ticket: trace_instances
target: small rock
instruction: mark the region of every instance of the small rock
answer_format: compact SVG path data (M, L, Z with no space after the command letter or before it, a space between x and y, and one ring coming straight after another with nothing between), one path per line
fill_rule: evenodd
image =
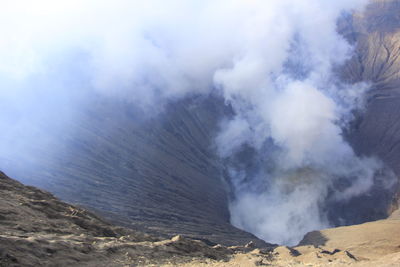
M321 249L321 250L320 252L324 254L333 255L339 252L341 252L341 250L339 249L335 249L332 251Z
M248 242L245 246L245 248L254 248L255 246L254 242L252 241Z
M273 251L275 255L279 255L285 257L296 257L301 255L301 253L295 249L284 246L282 246L275 248Z
M356 261L358 261L358 260L354 255L347 251L345 251L345 254L350 258Z
M179 235L174 236L172 239L171 237L171 241L175 242L182 241L184 239L183 236Z

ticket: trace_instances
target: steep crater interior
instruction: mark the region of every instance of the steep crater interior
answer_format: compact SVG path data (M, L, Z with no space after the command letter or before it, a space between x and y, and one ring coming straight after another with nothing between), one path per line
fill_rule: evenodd
M232 210L241 190L268 192L267 188L271 185L261 174L275 174L274 163L268 160L276 151L274 142L264 142L263 154L244 144L228 157L221 158L215 143L224 120L234 116L234 112L217 93L210 96L193 96L168 104L159 114L150 116L130 103L97 95L82 100L84 109L75 110L72 118L62 114L70 114L70 110L60 110L59 116L67 123L67 127L54 118L54 114L42 113L38 119L41 123L35 136L52 137L43 142L39 140L23 144L24 154L18 154L20 148L2 153L0 160L2 170L23 182L49 190L64 200L87 207L101 214L113 222L146 232L169 236L180 234L209 242L229 245L246 243L251 240L263 245L257 231L234 220ZM356 55L339 70L342 79L351 83L363 81L370 83L365 110L353 113L354 119L343 129L345 137L360 158L374 156L383 161L385 167L374 174L373 186L363 193L347 199L333 198L335 191L343 191L352 186L350 177L340 177L324 189L325 197L315 204L319 213L311 216L323 215L327 226L349 225L385 218L398 204L399 184L400 166L397 160L400 155L400 125L397 119L400 113L399 82L399 39L398 30L400 8L396 0L390 4L378 2L369 6L364 15L347 17L338 23L339 32L356 46ZM318 186L310 177L319 176L318 168L299 168L292 172L278 173L285 176L286 184L280 184L288 193L295 192L298 184ZM247 198L257 209L246 205L250 212L256 213L270 205L285 213L285 209L267 198ZM279 232L289 228L298 233L297 225L287 225L282 229L270 224L271 231ZM51 96L44 96L47 102L59 102ZM288 243L299 241L297 237L281 241ZM7 112L12 113L14 107L5 105ZM276 200L285 204L285 198ZM310 224L310 229L320 226Z

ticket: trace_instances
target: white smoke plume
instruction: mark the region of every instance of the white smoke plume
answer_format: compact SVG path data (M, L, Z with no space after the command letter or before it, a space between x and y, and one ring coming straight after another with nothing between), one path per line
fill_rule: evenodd
M93 92L129 101L146 110L162 109L163 103L192 94L207 94L217 89L234 111L235 116L221 123L221 130L216 142L220 156L224 158L232 158L244 147L252 148L261 167L250 174L238 165L229 168L236 197L231 204L232 223L270 242L294 244L308 231L330 226L320 206L328 196L330 186L338 179L351 176L352 185L330 197L345 199L367 192L372 185L374 174L380 165L373 160L358 158L343 138L341 127L351 120L350 111L360 106L365 85L345 85L337 81L332 69L347 61L353 49L336 31L337 20L344 13L363 8L366 0L202 0L112 0L83 0L54 1L3 0L0 11L0 103L5 108L0 116L1 158L11 157L13 153L23 153L27 143L33 139L46 147L48 135L39 142L34 130L42 125L43 118L62 124L75 119L75 112Z

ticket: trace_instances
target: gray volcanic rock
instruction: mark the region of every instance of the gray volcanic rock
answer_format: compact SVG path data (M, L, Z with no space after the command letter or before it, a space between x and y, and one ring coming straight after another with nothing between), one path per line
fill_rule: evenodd
M57 139L49 140L51 149L42 148L32 143L30 148L37 156L33 158L18 158L6 165L5 171L25 182L44 188L66 201L82 205L96 211L112 221L125 226L160 235L171 236L180 234L230 245L247 243L251 240L263 244L259 239L230 225L229 220L227 189L222 178L222 168L212 150L212 137L216 130L218 117L226 111L218 99L210 99L196 98L169 105L165 111L156 116L150 117L138 110L131 104L110 99L95 97L78 116L80 119L72 122L68 129L63 128L57 129L57 125L48 125L46 129L56 132ZM54 155L48 151L57 151Z
M105 266L109 267L130 266L242 266L326 266L397 266L400 258L399 236L400 224L400 215L396 213L389 219L360 225L324 230L307 234L301 244L295 248L271 246L257 248L253 242L243 246L228 247L220 245L210 246L201 241L189 239L179 235L169 239L163 240L135 231L111 225L90 212L78 207L67 204L57 199L51 194L33 187L27 186L9 178L0 172L0 266L8 267L33 266Z
M172 263L177 264L195 259L203 260L207 259L220 260L226 260L235 250L221 246L214 248L200 241L184 238L180 236L167 240L163 240L135 231L111 225L93 214L81 208L67 204L57 199L51 194L33 187L27 186L9 178L0 172L0 266L84 266L147 266L151 264L158 266L163 263Z
M344 36L356 44L356 54L341 71L344 78L351 82L367 81L372 88L368 94L365 112L357 114L348 135L349 140L358 154L369 156L376 156L382 160L395 172L396 176L400 176L400 92L400 1L383 1L373 1L367 8L364 14L357 14L341 24L340 29ZM392 201L396 209L400 184L393 185L393 190L398 192Z

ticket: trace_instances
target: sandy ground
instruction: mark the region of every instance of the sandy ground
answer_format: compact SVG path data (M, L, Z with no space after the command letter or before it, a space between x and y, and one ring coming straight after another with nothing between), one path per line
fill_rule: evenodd
M218 262L209 260L205 262L201 261L195 261L181 265L186 267L197 266L213 266L217 267L228 266L314 266L332 266L337 267L341 266L374 267L378 266L393 267L400 267L400 211L396 211L389 219L357 225L330 229L312 232L306 235L304 239L300 245L292 248L282 247L278 247L270 251L265 251L256 249L248 253L241 253L235 254L230 258L228 262ZM173 264L165 265L166 266L173 266Z

